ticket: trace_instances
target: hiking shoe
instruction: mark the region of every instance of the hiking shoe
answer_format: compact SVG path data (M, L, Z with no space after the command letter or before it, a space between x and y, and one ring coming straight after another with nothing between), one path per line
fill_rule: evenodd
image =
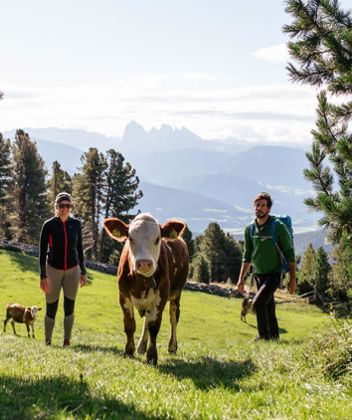
M69 347L70 345L70 340L68 339L64 339L63 346L63 348Z
M51 339L47 339L46 338L45 343L46 346L50 346L51 344Z

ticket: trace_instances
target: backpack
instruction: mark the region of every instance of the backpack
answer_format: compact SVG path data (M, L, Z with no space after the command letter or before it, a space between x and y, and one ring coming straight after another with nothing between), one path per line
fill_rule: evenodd
M293 235L292 220L289 215L272 215L273 219L271 224L269 228L270 236L279 254L282 266L281 267L281 272L284 274L289 272L289 264L284 255L277 242L276 233L276 227L279 222L282 222L286 227L289 233L291 240L293 246L293 239L294 239ZM250 234L251 240L256 232L255 231L256 226L254 220L250 226Z

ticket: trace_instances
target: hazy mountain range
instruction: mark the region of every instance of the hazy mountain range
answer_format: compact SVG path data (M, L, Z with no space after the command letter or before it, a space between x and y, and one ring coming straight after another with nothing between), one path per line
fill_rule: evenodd
M303 199L312 194L311 187L303 178L302 171L307 165L304 149L285 145L264 145L233 138L222 140L204 140L185 128L177 129L164 125L159 129L154 128L148 132L140 125L132 121L126 128L122 137L108 137L104 135L81 130L50 128L42 129L24 128L31 138L37 142L39 152L42 156L49 171L53 161L58 160L63 168L72 174L81 166L80 157L90 147L96 147L103 152L110 148L120 151L136 170L141 182L140 187L144 194L138 206L141 211L151 212L161 222L170 217L179 217L186 220L191 230L195 232L202 232L210 222L216 221L225 229L237 233L243 231L244 226L253 219L251 202L254 195L259 191L269 191L274 199L273 213L286 213L291 214L296 232L308 231L316 228L317 215L308 212ZM7 137L13 138L14 131L3 133Z

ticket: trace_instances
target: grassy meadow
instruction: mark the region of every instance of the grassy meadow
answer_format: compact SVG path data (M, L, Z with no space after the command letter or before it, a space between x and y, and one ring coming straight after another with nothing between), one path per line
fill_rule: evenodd
M5 334L1 333L0 362L0 419L61 419L65 418L92 419L192 419L274 418L285 419L333 419L352 418L352 388L348 382L328 376L317 354L324 351L317 338L331 327L332 321L317 308L302 304L288 303L278 305L277 309L282 338L279 343L253 343L256 332L254 315L247 315L247 323L240 322L240 300L213 296L184 290L181 302L181 317L178 330L179 351L175 357L167 353L169 329L168 312L164 312L162 328L158 337L159 365L155 367L146 364L144 355L129 359L122 356L125 339L115 277L96 272L88 271L90 284L80 290L76 305L76 318L71 347L62 350L63 328L63 310L61 301L51 348L43 344L44 297L39 288L38 262L36 258L17 253L0 250L0 310L5 318L5 305L10 302L43 306L36 322L36 339L28 339L25 325L16 324L18 336L14 336L9 322ZM137 325L136 342L141 331L142 321L136 312Z

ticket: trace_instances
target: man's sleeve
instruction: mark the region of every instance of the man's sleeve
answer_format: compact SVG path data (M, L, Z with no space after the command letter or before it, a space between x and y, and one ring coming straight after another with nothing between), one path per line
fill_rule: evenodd
M247 226L245 230L244 241L244 249L242 261L250 263L252 258L253 244L253 242L250 236L250 226Z

